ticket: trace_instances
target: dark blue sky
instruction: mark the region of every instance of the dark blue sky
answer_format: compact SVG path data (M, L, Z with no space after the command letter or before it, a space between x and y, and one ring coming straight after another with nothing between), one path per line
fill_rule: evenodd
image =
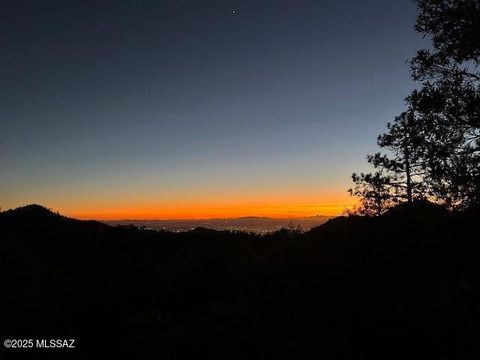
M0 206L7 208L31 202L40 202L74 215L97 216L136 206L161 211L166 216L177 207L209 208L289 206L318 206L315 212L339 202L349 203L346 194L351 172L365 168L365 154L375 150L376 135L403 109L404 98L412 87L406 62L425 42L413 29L417 10L409 0L301 1L297 0L215 1L4 1L0 2Z

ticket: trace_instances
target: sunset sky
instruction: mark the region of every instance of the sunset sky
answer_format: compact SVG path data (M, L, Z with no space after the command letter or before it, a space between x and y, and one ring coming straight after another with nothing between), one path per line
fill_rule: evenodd
M71 217L102 219L152 219L226 217L253 215L284 217L338 214L356 201L348 196L351 172L366 170L365 154L376 151L375 138L403 108L403 100L413 86L405 61L427 42L413 31L416 11L410 0L337 0L139 1L9 0L0 2L0 205L3 210L31 203L42 204Z

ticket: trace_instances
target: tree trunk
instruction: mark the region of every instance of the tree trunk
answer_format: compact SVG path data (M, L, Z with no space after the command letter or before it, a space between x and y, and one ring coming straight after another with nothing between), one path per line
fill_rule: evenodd
M414 117L414 109L410 113L410 121L406 124L405 133L404 151L405 163L406 185L407 199L407 203L410 204L413 202L413 193L412 189L413 185L411 177L411 168L409 142L411 141L410 136L411 126L413 125Z
M411 176L410 163L408 158L406 155L406 160L405 164L406 170L406 183L407 199L407 203L410 204L411 204L413 200L412 189L412 183Z

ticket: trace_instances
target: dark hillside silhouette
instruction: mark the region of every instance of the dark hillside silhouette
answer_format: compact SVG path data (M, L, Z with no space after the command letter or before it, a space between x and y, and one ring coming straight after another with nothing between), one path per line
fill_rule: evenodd
M184 234L112 227L96 222L86 222L63 217L36 205L0 213L1 270L4 275L0 328L3 336L42 337L59 335L76 338L78 347L71 353L81 357L101 351L111 355L150 352L162 358L188 358L201 356L207 358L269 358L273 357L363 359L377 355L389 358L458 359L479 354L480 319L478 309L480 297L478 255L480 246L475 236L479 212L451 213L439 206L425 202L415 202L397 207L378 217L338 217L304 234L287 229L263 236L244 233L198 229Z

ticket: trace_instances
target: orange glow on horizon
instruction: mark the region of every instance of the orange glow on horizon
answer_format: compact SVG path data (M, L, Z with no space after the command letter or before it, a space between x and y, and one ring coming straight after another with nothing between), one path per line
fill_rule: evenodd
M128 206L109 208L66 211L65 215L81 219L112 220L120 220L124 219L135 220L146 220L163 219L167 220L186 219L229 218L252 216L258 216L276 218L294 218L307 217L319 215L328 216L338 216L343 214L347 210L352 208L355 205L350 198L348 203L344 202L340 202L331 204L312 204L290 205L276 204L254 205L222 206L183 206L162 208L149 205Z
M197 191L193 193L171 194L156 194L152 192L143 193L138 191L133 194L116 192L112 193L70 193L68 197L60 197L53 199L27 197L10 208L37 203L69 217L87 220L165 220L188 219L231 218L254 216L276 218L294 218L309 217L318 215L329 216L339 216L356 205L356 199L351 197L342 189L323 189L289 192L287 188L282 194L275 189L271 191L253 191L249 189L247 191L227 192L217 191L217 193Z

